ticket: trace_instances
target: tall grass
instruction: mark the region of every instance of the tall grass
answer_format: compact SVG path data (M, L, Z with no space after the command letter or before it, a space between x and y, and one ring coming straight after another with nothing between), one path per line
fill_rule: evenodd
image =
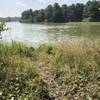
M36 54L34 53L34 49L33 47L29 48L24 45L20 43L13 42L12 44L0 44L0 100L26 100L24 99L31 100L40 100L49 99L48 87L47 85L43 80L39 74L35 67L35 64L32 62L36 60ZM32 56L33 58L33 59L31 58Z
M40 54L41 55L40 58L42 61L43 62L45 62L43 66L48 67L49 67L50 71L53 75L55 77L55 81L57 81L60 87L61 85L64 89L65 97L66 99L64 100L71 100L69 99L76 100L89 100L87 99L99 100L100 98L100 87L99 89L100 81L100 43L98 42L94 43L86 43L80 44L70 43L66 45L61 44L57 46L55 46L47 45L42 47L42 46L38 49L41 51ZM42 52L42 56L41 54Z
M49 95L48 83L45 83L43 77L41 76L42 70L41 71L41 72L38 71L38 66L44 67L54 76L54 80L58 83L58 86L63 88L64 96L63 98L66 100L90 100L88 99L99 100L100 98L100 48L100 43L91 43L77 44L73 43L56 45L42 45L36 48L30 47L28 47L20 43L13 42L12 44L0 44L0 98L6 100L11 100L11 98L13 98L23 100L27 99L28 100L49 100L49 99L53 100Z

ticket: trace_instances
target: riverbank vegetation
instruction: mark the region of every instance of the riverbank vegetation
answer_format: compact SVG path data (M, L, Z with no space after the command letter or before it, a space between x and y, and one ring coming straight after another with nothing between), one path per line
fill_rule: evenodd
M79 44L71 43L64 45L63 44L57 45L42 45L38 47L32 48L34 47L28 47L20 43L11 42L13 43L11 44L5 44L0 43L0 99L3 100L12 100L10 99L17 100L47 100L53 100L57 99L62 100L72 100L70 99L77 100L90 100L88 99L95 100L99 100L100 98L100 43L89 43Z
M33 11L34 10L30 9L26 11L25 11L22 13L21 22L28 23L44 22L74 22L72 21L76 22L81 21L79 22L84 21L92 21L96 22L100 21L100 1L94 0L93 1L89 1L85 4L80 3L74 4L73 4L69 6L66 4L65 4L61 6L57 3L56 3L52 6L53 5L49 5L47 8Z

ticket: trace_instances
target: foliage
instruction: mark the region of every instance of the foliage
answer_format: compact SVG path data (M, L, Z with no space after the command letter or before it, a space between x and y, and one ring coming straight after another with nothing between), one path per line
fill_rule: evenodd
M83 13L85 20L88 19L88 21L100 21L100 10L99 9L100 5L100 1L99 1L93 0L95 1L88 1L84 9L84 13Z
M61 8L58 3L55 3L53 9L53 22L63 22L63 13Z
M1 18L0 20L0 34L2 30L3 32L4 30L5 24L3 20Z
M75 22L80 21L100 21L100 9L99 11L100 5L100 1L92 0L94 1L88 1L85 5L81 3L73 4L69 6L68 6L65 4L61 6L57 3L56 2L53 6L51 5L47 6L47 8L45 9L38 10L32 11L32 9L30 9L26 11L25 11L22 13L21 22L31 23L42 22L64 22L77 21Z
M33 17L33 13L32 9L30 9L28 10L23 12L22 15L22 19L21 17L22 20L21 21L25 20L24 21L25 23L29 23L34 22L33 19L34 15Z
M48 5L48 6L45 11L45 21L48 22L52 22L53 18L53 6L52 5Z
M20 17L5 17L2 19L6 22L11 22L16 21L20 21Z
M44 99L50 100L48 89L48 87L46 83L44 82L42 78L39 74L35 67L36 67L34 61L37 61L37 55L34 51L34 48L32 47L29 48L22 44L18 43L12 42L12 45L8 44L0 44L0 100L13 100L11 99L18 100L26 100L24 99L31 100L46 100Z
M64 22L67 22L68 20L68 6L65 4L61 6L63 7L60 9L62 9L63 17Z

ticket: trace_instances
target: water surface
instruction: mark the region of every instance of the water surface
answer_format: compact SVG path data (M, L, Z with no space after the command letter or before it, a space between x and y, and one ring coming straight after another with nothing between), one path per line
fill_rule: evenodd
M93 41L96 40L100 40L100 23L64 23L60 24L56 23L57 24L52 23L48 24L25 24L17 22L9 22L11 23L6 23L6 27L10 29L9 30L2 32L3 41L9 42L13 40L14 41L22 42L33 45L38 45L46 43L54 43L67 42L71 41L75 42L75 41L79 42L85 40L83 41L89 40Z

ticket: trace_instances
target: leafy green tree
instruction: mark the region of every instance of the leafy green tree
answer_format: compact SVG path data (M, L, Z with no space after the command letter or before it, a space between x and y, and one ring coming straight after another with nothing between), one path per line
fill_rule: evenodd
M38 11L37 15L38 19L37 22L44 22L45 20L45 11L46 10L42 9Z
M30 9L26 11L25 11L22 13L21 22L29 23L42 22L68 22L77 21L75 22L80 21L100 21L100 9L99 11L100 5L100 1L92 0L94 1L89 1L85 4L87 5L85 5L81 3L73 4L69 6L65 5L67 4L62 5L62 7L59 7L61 6L57 3L54 4L54 6L50 5L45 9L38 10L32 11L32 9Z
M89 21L100 21L100 10L97 8L100 8L100 1L99 1L93 0L95 1L88 1L86 5L85 6L83 16L84 14L84 20Z
M43 22L45 19L45 13L44 9L39 10L35 10L34 13L31 8L30 10L24 11L22 14L21 22L30 23L39 22Z
M48 22L53 22L53 9L52 5L49 5L45 10L45 21Z
M34 14L34 18L33 18L35 23L38 22L40 21L38 20L40 20L38 15L39 11L40 10L36 10L32 13Z
M83 15L84 5L80 3L78 3L77 2L76 7L75 11L76 9L75 14L75 20L78 21L82 21L83 19Z
M68 8L66 4L65 4L63 5L62 6L62 10L64 21L65 22L69 21L68 20Z
M94 21L100 21L100 8L99 10L100 6L100 1L98 1L95 7L95 12L93 17Z
M72 4L72 5L68 7L68 20L71 21L75 21L76 17L76 9L75 4Z
M53 10L54 8L53 15L53 21L56 22L64 22L63 13L61 8L57 2L56 4L55 2L54 6Z
M77 5L73 4L72 5L68 7L68 17L69 21L82 21L83 19L83 13L84 5L79 3L75 4Z
M25 22L29 23L33 22L33 13L32 9L30 9L28 10L23 12L22 15L21 22Z

